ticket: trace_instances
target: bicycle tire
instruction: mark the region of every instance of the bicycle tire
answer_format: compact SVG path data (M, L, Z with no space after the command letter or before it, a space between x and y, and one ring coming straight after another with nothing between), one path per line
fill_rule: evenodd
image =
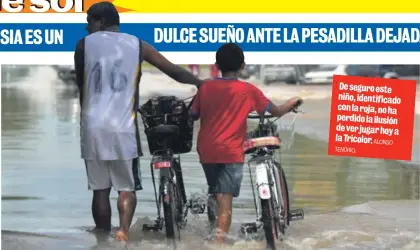
M178 207L179 199L179 195L177 195L178 191L177 185L169 181L167 181L163 184L166 185L166 192L167 197L162 197L163 205L166 236L168 239L178 241L176 240L180 240L180 227L178 222L179 220L179 212ZM171 177L170 169L162 169L161 172L162 176L169 178Z
M187 203L187 199L185 191L185 184L183 178L182 170L180 161L174 159L172 164L174 165L173 169L175 173L176 183L177 184L179 197L182 202L182 204L186 204ZM182 212L182 205L180 205L181 206L180 208Z
M277 224L275 218L273 201L273 197L269 198L271 199L260 199L262 212L262 217L263 227L266 239L267 244L267 248L271 250L276 250L276 244L278 237L278 227L275 225Z
M290 220L290 204L288 186L286 176L284 171L280 164L276 162L276 165L279 172L280 183L282 194L285 194L285 199L283 199L283 208L285 208L285 212L283 216L287 226L289 226Z
M218 211L218 207L215 195L210 194L208 197L207 208L207 213L210 230L211 231L212 231L216 228L217 228Z
M277 193L281 195L282 197L283 204L281 204L283 213L281 215L285 225L280 225L280 229L283 235L284 233L285 235L285 229L288 225L289 227L290 219L290 206L288 188L286 179L285 174L282 168L280 163L276 162L274 162L275 167L276 167L274 175L275 181L278 185L277 186Z
M285 216L286 221L288 226L290 222L290 206L289 195L287 182L285 174L282 168L281 171L281 175L280 175L282 179L281 184L282 182L282 189L283 191L286 195L286 200L287 204L285 205L287 213Z

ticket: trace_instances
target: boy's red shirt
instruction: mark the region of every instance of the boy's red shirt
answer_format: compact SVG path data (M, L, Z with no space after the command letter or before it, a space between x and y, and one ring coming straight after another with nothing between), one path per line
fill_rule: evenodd
M219 78L204 82L197 94L192 105L192 110L194 114L200 117L200 130L198 135L197 150L199 154L201 163L244 163L243 145L247 129L247 117L250 112L255 111L262 113L268 110L271 104L270 100L259 89L253 85L236 79Z

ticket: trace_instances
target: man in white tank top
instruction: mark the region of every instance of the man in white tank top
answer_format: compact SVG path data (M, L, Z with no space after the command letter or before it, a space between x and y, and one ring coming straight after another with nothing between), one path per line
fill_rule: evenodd
M115 236L117 240L128 241L128 233L136 206L136 191L141 190L139 162L138 157L143 155L141 150L137 116L137 110L139 103L139 86L141 75L141 63L145 60L178 82L199 86L201 81L183 68L173 64L150 45L136 37L119 31L119 15L114 5L108 2L100 2L91 6L87 12L87 28L89 35L79 41L75 51L75 67L80 94L81 116L80 126L81 138L81 156L85 161L88 180L88 189L93 190L92 213L97 229L107 232L111 230L111 209L109 197L112 186L118 193L118 206L120 222L120 229Z

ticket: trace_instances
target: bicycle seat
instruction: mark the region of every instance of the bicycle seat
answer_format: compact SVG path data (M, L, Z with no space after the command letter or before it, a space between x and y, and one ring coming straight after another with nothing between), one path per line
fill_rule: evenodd
M175 125L165 125L161 124L163 125L158 125L154 127L150 128L149 133L154 134L160 136L168 136L177 135L179 132L179 127Z
M257 148L266 147L271 150L279 149L280 147L280 139L276 137L272 136L269 136L265 137L252 138L245 140L243 148L246 155L247 154L254 152Z

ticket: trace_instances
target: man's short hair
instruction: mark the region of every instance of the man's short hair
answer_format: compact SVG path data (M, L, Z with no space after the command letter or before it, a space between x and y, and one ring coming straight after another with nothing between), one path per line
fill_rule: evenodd
M105 21L105 24L107 27L112 26L119 26L120 24L120 17L118 12L116 8L112 3L108 2L99 2L94 4L88 9L87 14L89 16L94 19L98 20L102 17Z
M233 72L238 72L241 68L244 62L244 55L243 51L237 44L233 43L228 43L223 45L217 50L216 55L216 62L219 68L222 73Z

